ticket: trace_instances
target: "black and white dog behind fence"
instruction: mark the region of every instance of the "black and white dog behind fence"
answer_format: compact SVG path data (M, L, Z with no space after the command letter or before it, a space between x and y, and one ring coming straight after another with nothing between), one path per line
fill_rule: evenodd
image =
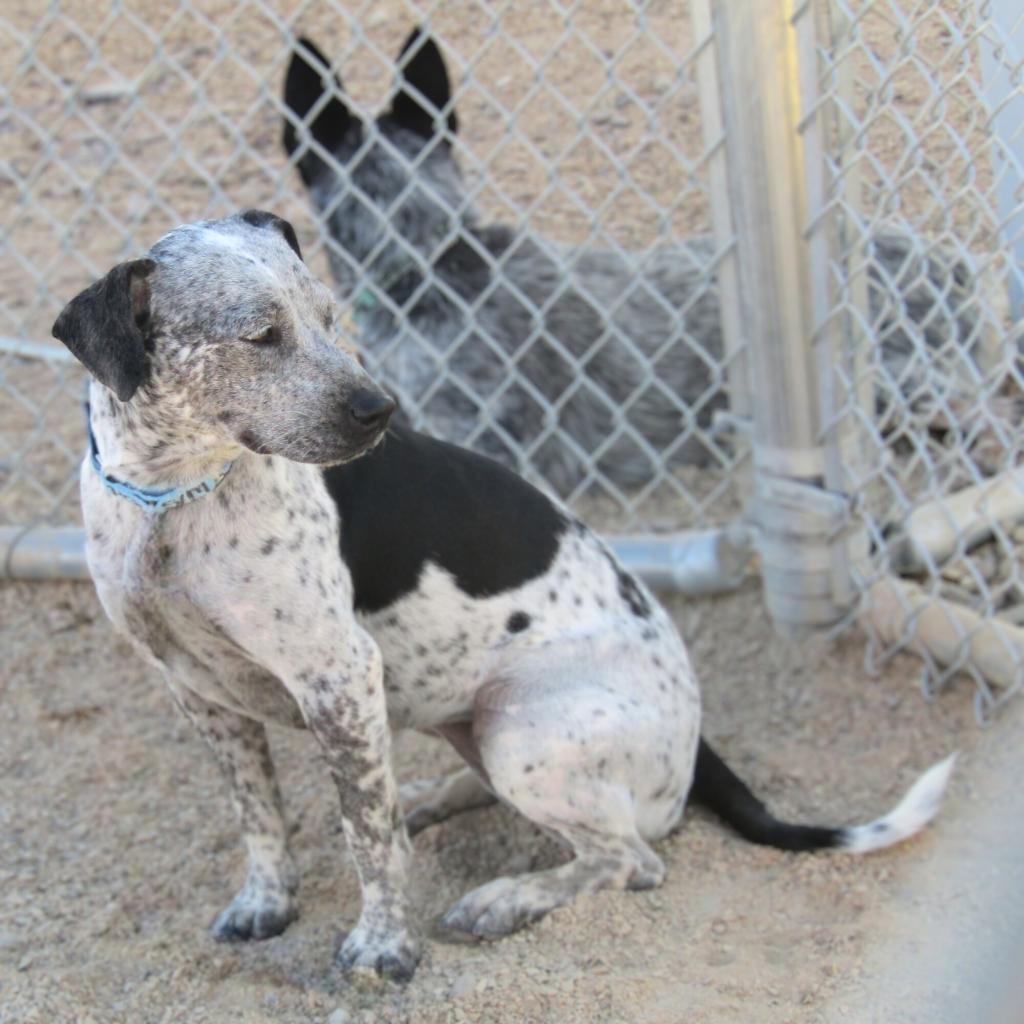
M405 979L416 967L421 947L406 906L407 832L498 799L567 843L574 859L555 868L491 881L461 897L443 918L443 928L481 938L501 937L589 890L657 886L665 868L654 846L680 824L688 797L707 805L750 840L787 849L878 850L918 832L937 811L953 759L929 769L893 812L868 825L833 829L777 821L700 737L700 693L682 640L668 614L589 529L520 478L490 459L388 424L395 403L339 344L339 307L329 291L306 271L292 226L254 209L227 219L180 226L158 241L145 257L117 266L66 305L53 330L90 372L90 446L81 479L89 567L108 617L163 675L178 706L207 742L230 788L248 854L248 878L213 926L219 940L259 939L278 934L297 916L297 879L264 723L309 728L319 745L340 797L344 830L362 887L362 911L338 953L341 965ZM390 729L413 728L449 741L466 765L449 777L397 787L390 763Z
M483 224L470 206L454 147L457 122L446 65L433 39L414 29L399 54L400 85L388 111L368 124L351 109L325 55L305 39L294 53L286 77L284 142L330 238L331 265L341 299L355 304L367 366L411 408L419 409L431 434L471 446L522 470L532 470L564 497L598 473L620 488L642 487L656 476L660 464L724 464L725 449L708 433L714 411L725 405L720 307L712 265L713 242L707 235L640 253L568 247L502 224ZM869 286L880 421L923 400L957 398L958 382L975 380L974 360L984 336L976 278L962 259L893 230L877 231L871 241ZM934 357L942 349L947 355L940 367Z

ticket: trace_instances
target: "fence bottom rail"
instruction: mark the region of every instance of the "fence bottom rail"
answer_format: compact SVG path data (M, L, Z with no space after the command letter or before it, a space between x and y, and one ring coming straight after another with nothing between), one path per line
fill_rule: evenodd
M719 529L661 534L611 537L608 542L626 568L640 576L653 588L697 595L725 592L739 587L748 575L753 557L753 536L743 526L734 523ZM89 580L85 557L83 529L76 527L37 526L33 527L0 527L0 579L45 580Z

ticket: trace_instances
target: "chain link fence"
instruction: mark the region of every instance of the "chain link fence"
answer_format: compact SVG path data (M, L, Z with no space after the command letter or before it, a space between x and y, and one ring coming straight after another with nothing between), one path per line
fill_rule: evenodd
M1019 468L1022 414L1021 342L1024 262L1024 16L1016 3L992 0L978 3L838 3L802 13L829 42L814 55L821 97L815 111L825 145L825 174L830 186L816 215L830 223L828 276L815 329L815 348L827 353L823 424L830 486L853 499L848 511L861 534L848 547L852 580L861 597L855 613L870 634L869 663L909 647L925 658L922 685L928 693L963 671L977 683L977 711L982 717L1020 688L1024 663L1021 551L1024 534L1024 479ZM877 255L891 226L914 243L880 275Z
M742 448L711 435L711 412L722 403L724 379L713 265L709 266L707 168L693 68L694 42L686 11L677 4L478 5L474 4L227 4L183 3L62 4L4 19L13 54L4 123L15 155L7 166L0 333L15 339L44 339L63 301L115 262L141 251L176 222L226 214L248 204L272 208L293 221L316 273L337 272L339 297L358 315L358 299L377 295L382 328L363 332L368 364L397 390L414 423L502 458L616 528L719 522L736 511L730 485ZM454 206L439 234L418 238L433 227L431 204L414 205L429 175L421 152L391 146L389 170L402 180L386 198L361 191L352 166L334 162L331 173L364 200L355 211L380 245L355 251L319 216L280 140L288 109L282 100L285 74L300 35L315 40L342 81L344 102L363 123L365 146L354 162L367 162L383 136L374 116L387 111L415 51L399 61L402 43L418 24L427 24L447 66L461 128L451 141L461 177L442 197ZM0 488L0 517L9 522L75 518L73 476L80 440L76 369L51 362L38 366L9 351L4 358L2 388L11 401L10 450ZM380 256L392 236L421 285L413 294L393 295ZM443 257L467 238L487 281L444 274ZM417 316L439 293L451 310L439 328ZM492 238L506 231L512 245L498 253ZM681 395L683 354L689 391ZM630 326L639 311L644 336Z
M260 0L124 0L101 3L8 4L0 16L5 154L0 177L0 528L76 525L82 373L45 339L62 303L120 259L138 255L174 224L259 205L292 220L314 273L334 280L370 368L396 391L413 423L508 461L608 532L730 529L739 563L753 535L773 617L786 626L861 622L871 634L873 659L910 646L925 656L929 688L965 669L978 681L979 710L988 710L1020 684L1018 625L1024 618L1017 554L1024 515L1015 472L1022 395L1017 353L1021 295L1021 59L1024 31L1008 0L880 0L433 3ZM308 73L288 99L284 88L297 50Z

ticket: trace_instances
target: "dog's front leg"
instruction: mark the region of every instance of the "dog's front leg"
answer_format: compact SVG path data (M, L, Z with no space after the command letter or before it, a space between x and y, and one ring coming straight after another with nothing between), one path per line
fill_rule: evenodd
M298 873L287 847L287 836L280 793L275 776L265 729L261 723L209 701L172 679L169 686L175 702L207 743L229 787L248 853L247 879L232 901L213 923L212 933L220 942L267 938L280 934L297 915L295 895L298 884Z
M390 758L390 739L384 697L381 655L376 643L353 622L350 635L334 649L341 651L340 666L335 655L324 660L323 665L299 668L287 684L322 748L339 793L345 834L361 880L363 906L359 920L342 945L338 959L345 968L373 970L397 980L407 980L413 974L421 952L408 922L405 887L409 845L402 818Z

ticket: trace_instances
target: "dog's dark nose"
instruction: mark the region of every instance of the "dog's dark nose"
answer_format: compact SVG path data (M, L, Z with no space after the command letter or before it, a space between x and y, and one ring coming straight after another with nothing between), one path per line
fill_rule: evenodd
M382 392L363 389L355 392L349 400L349 411L352 418L360 427L368 432L374 430L382 430L386 425L396 407L396 402L389 396Z

